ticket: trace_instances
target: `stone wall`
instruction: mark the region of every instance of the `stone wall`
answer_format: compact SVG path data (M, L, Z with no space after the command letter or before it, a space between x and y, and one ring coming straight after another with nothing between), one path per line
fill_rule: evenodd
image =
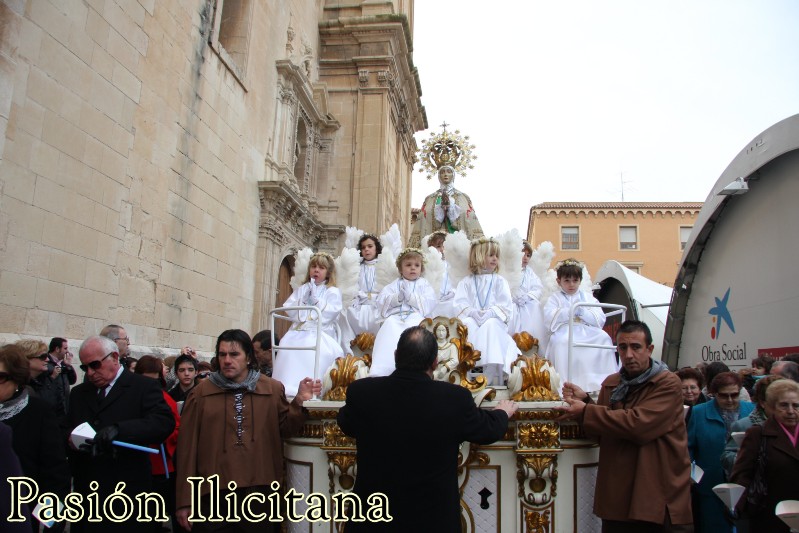
M0 337L85 338L111 322L124 325L135 345L166 348L188 345L211 352L217 334L228 327L255 331L267 326L268 312L277 302L278 269L283 258L304 246L336 251L344 225L355 224L371 231L383 231L395 220L407 227L414 131L427 127L410 53L412 2L355 2L347 8L348 23L322 0L260 2L253 0L190 0L163 2L152 0L1 0L0 5L0 277ZM374 72L375 98L370 105L360 101L356 54L367 54L392 74L393 86L382 83ZM357 19L357 41L368 38L372 46L341 47L329 34L331 26L348 27ZM379 191L372 199L357 198L357 189ZM335 49L335 61L325 59Z

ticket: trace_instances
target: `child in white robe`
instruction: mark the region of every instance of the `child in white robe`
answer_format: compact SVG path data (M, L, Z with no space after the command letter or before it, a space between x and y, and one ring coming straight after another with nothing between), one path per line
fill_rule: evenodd
M362 260L359 273L358 292L353 302L349 303L346 309L346 318L353 337L365 332L376 334L380 326L380 313L377 307L377 299L382 287L377 281L375 265L378 257L382 251L382 245L377 237L365 232L358 241L358 247Z
M449 277L449 266L444 256L444 242L448 233L441 231L435 231L429 238L427 242L427 246L436 248L441 254L444 264L444 270L439 291L437 304L430 316L433 317L441 316L451 318L457 314L454 308L454 288L451 283Z
M504 374L510 374L510 366L520 352L515 343L508 333L507 326L513 304L508 283L498 272L500 249L499 242L485 237L472 241L469 256L469 264L472 274L466 277L459 282L455 292L454 305L459 312L458 317L468 329L468 340L481 354L480 363L489 385L504 385Z
M529 333L539 341L538 350L539 356L545 354L549 338L549 333L545 325L543 311L540 301L543 291L543 284L532 268L528 264L533 252L532 247L527 241L523 241L522 268L522 280L520 285L513 293L514 309L508 327L508 332L512 335L525 331Z
M337 340L335 323L342 309L341 291L335 286L335 264L332 256L326 253L318 253L311 256L304 284L296 289L283 305L284 307L299 306L316 306L321 310L321 316L317 317L313 311L308 310L288 311L287 315L292 318L294 324L281 340L274 359L273 378L283 383L287 397L296 396L300 379L310 376L320 379L337 358L343 356L343 351ZM315 350L282 350L286 347L313 347L316 341L317 329L321 327L319 375L314 376Z
M391 374L395 369L394 353L400 336L405 329L419 325L422 320L429 316L436 304L437 300L435 292L427 280L421 277L424 271L424 260L421 250L413 248L407 248L399 255L396 262L400 276L381 291L377 301L381 314L385 319L377 334L372 355L372 363L369 376L385 376Z
M619 371L614 349L581 347L572 349L571 366L568 360L568 325L571 306L577 302L600 303L587 291L580 290L583 264L574 259L567 259L557 265L557 280L560 290L551 295L545 305L544 312L546 323L551 333L547 351L547 356L561 377L561 382L572 382L587 392L598 391L603 380L609 375ZM576 309L573 327L573 343L580 343L613 346L610 336L602 329L605 323L605 315L601 307L580 307Z

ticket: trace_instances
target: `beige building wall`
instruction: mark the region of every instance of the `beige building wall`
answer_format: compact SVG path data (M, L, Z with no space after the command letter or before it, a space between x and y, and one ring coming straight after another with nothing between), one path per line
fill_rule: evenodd
M280 264L302 246L337 251L345 224L379 232L396 220L406 229L415 132L427 127L411 53L413 1L351 2L344 6L332 1L189 0L184 2L0 0L0 338L65 336L80 341L111 321L126 327L135 347L176 348L188 344L209 352L222 329L240 328L254 332L267 326L267 314L278 299Z
M703 203L553 203L539 204L531 208L528 229L528 240L535 246L549 240L554 246L557 261L573 257L586 263L589 273L593 276L606 260L615 260L648 278L672 287L676 276L685 240L696 219Z

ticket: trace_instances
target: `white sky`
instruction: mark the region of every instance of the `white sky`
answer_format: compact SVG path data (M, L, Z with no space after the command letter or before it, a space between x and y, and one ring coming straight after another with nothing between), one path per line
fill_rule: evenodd
M621 201L621 180L623 175L625 201L704 201L720 174L749 141L772 124L799 112L799 0L501 0L416 0L413 60L419 71L430 129L416 134L418 145L445 121L472 139L478 159L466 178L459 177L454 185L470 195L486 235L494 235L515 227L525 236L530 206L546 201ZM439 183L414 170L412 204L416 208Z

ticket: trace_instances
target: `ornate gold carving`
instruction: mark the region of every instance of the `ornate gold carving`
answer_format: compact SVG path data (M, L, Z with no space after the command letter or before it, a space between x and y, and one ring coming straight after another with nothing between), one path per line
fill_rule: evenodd
M526 529L526 533L549 533L551 520L550 519L550 510L538 511L534 511L525 509L524 513L524 517Z
M346 391L348 386L355 380L368 374L367 363L364 358L351 355L347 355L344 357L338 357L335 361L335 366L329 371L329 377L332 384L330 388L323 399L333 401L342 401L346 400Z
M474 395L486 389L487 382L484 376L478 376L473 379L469 379L468 373L475 368L476 363L481 357L481 353L474 349L473 345L467 341L468 335L468 328L457 318L444 319L440 318L435 319L427 318L419 324L429 330L435 335L436 329L440 326L445 326L449 335L448 340L456 347L458 355L458 363L447 378L450 383L459 384L468 390ZM492 388L482 400L489 400L494 397L495 392ZM442 366L446 361L438 363ZM457 334L452 334L454 329Z
M560 426L561 438L565 440L570 440L585 439L587 438L581 425L575 424L562 423Z
M328 470L330 494L341 491L347 492L351 491L354 485L357 467L355 452L327 452L328 460Z
M323 435L323 429L321 425L317 424L305 424L302 429L299 437L304 438L321 438Z
M338 411L334 410L321 410L309 409L309 418L314 419L326 419L335 420L337 419Z
M550 369L552 368L548 360L536 356L532 357L519 355L511 366L512 375L515 374L514 369L521 373L521 389L511 396L514 401L552 401L559 400L560 396L552 390L550 379Z
M501 440L506 441L515 441L516 439L516 426L510 423L506 431Z
M351 347L357 347L362 353L366 354L372 350L374 346L375 336L374 334L367 332L362 332L353 339L350 344Z
M482 466L488 465L490 462L490 458L486 453L479 451L479 445L472 443L464 443L464 445L468 447L468 452L466 458L464 459L462 451L458 451L458 477L462 474L464 467L472 464Z
M529 333L524 331L517 333L513 334L512 337L516 344L518 348L522 353L527 352L533 348L539 346L539 341Z
M517 423L518 443L519 448L558 448L560 444L559 426L554 423Z
M522 411L520 410L515 413L512 419L517 420L553 420L561 415L559 412L552 410L538 410Z
M323 432L324 436L323 445L329 447L351 447L349 448L355 447L355 441L353 438L346 436L335 422L325 422L323 425Z
M557 468L557 454L526 454L517 456L517 467L518 497L528 504L533 505L541 505L551 502L556 496L556 484L558 475Z

